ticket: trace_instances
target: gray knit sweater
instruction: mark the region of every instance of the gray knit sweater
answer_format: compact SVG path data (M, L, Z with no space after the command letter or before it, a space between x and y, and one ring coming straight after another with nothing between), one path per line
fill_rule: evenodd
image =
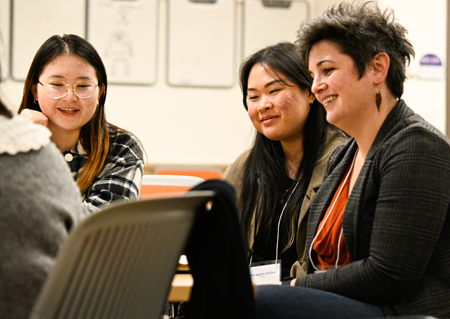
M45 128L16 117L10 119L0 116L0 318L27 318L45 279L51 269L57 254L70 229L83 218L83 214L79 191L62 156L50 139L50 132Z

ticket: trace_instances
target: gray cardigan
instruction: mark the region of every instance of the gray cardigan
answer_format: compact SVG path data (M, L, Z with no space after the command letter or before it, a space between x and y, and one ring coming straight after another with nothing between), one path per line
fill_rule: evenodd
M306 264L309 275L296 279L296 285L324 290L380 306L387 316L419 314L450 318L450 141L440 132L416 114L401 100L385 120L371 148L350 196L343 216L343 230L345 243L352 260L350 264L327 272L314 274L309 257ZM318 226L357 149L356 141L351 141L337 148L330 158L326 178L311 207L308 224L307 243L308 252Z
M0 116L0 160L0 318L27 318L42 285L52 267L56 256L69 231L83 216L79 191L61 154L50 140L45 128L16 117L10 120ZM4 146L8 143L12 147L7 151ZM37 139L41 144L34 144Z

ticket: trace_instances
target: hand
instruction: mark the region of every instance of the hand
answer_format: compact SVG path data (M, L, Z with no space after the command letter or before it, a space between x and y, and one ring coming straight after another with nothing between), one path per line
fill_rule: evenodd
M295 278L291 280L290 285L291 286L295 286L296 278Z
M24 109L20 114L21 117L27 119L36 124L40 124L50 129L48 118L41 112L29 109Z

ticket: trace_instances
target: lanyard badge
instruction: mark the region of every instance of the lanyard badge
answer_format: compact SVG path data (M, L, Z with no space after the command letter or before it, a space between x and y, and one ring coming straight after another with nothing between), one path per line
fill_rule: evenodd
M277 282L281 281L281 261L279 258L278 260L274 260L259 262L252 263L250 267L250 271L251 279L253 284L259 284L271 282Z

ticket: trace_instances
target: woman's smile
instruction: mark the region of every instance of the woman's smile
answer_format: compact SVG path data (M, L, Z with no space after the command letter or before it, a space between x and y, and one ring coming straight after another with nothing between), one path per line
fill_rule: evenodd
M58 110L64 114L68 114L68 115L70 114L71 115L76 113L79 112L79 109L71 108L58 108Z
M276 119L280 117L273 115L272 117L272 115L270 116L263 116L261 119L261 123L262 121L263 125L268 125L273 124L276 120Z
M330 96L326 98L322 101L322 104L325 106L329 103L335 100L337 97L335 94L334 96Z

